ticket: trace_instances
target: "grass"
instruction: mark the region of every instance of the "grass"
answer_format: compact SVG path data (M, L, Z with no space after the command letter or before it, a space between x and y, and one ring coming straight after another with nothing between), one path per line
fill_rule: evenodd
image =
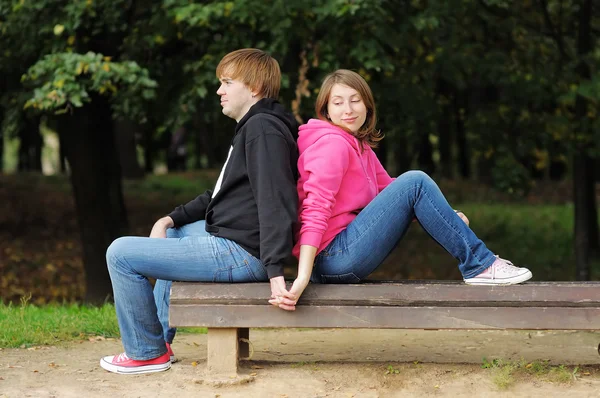
M53 345L66 342L86 340L91 337L100 336L106 338L119 338L120 335L114 307L111 303L98 307L74 304L60 305L56 304L41 306L30 305L25 298L20 305L4 304L0 302L0 324L4 326L0 330L0 348L23 348L42 345ZM180 328L177 333L206 333L206 328Z
M3 326L0 330L0 347L26 347L40 345L50 345L62 342L86 339L91 336L119 337L119 330L115 315L114 306L108 304L101 307L94 307L74 304L66 305L55 305L39 306L29 305L24 300L20 306L0 304L0 322Z
M493 383L501 390L507 389L519 379L530 377L536 378L548 382L562 384L571 384L579 375L579 366L551 365L546 361L540 361L528 362L523 360L519 361L507 361L500 359L496 359L489 361L484 358L482 368L491 370L493 377Z

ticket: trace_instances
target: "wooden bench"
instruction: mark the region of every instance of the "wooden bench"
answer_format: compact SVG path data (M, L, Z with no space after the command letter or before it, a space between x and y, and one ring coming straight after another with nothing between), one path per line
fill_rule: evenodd
M238 357L248 357L249 328L380 328L403 329L515 329L538 330L600 330L600 282L545 282L506 286L470 286L460 282L419 282L408 281L404 282L369 282L351 285L328 284L330 285L310 284L303 294L294 312L286 312L267 303L270 293L269 283L227 284L177 282L172 284L170 310L170 325L176 327L208 327L207 371L210 376L237 376Z

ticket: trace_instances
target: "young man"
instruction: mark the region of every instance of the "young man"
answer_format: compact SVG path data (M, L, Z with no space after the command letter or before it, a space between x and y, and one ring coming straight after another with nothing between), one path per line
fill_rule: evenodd
M276 100L279 92L281 76L277 61L262 51L255 49L241 49L226 55L217 66L216 74L222 85L218 90L223 113L237 122L229 154L213 191L208 191L155 222L149 237L125 237L115 240L107 250L107 261L113 287L116 310L125 353L101 358L100 365L106 370L117 373L134 374L163 371L170 368L173 356L170 346L176 332L168 326L169 293L171 281L244 282L270 281L273 296L281 296L285 290L283 263L290 254L293 244L293 226L297 219L297 197L296 186L298 151L296 143L297 122ZM154 292L148 278L157 278Z

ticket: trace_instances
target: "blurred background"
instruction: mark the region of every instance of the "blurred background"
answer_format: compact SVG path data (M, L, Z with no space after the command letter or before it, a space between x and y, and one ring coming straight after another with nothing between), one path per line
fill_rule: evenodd
M227 154L235 123L221 114L215 68L222 56L241 47L256 47L267 51L279 61L283 75L280 101L303 123L314 115L314 103L323 76L339 67L358 71L371 85L378 107L378 126L386 137L376 152L392 176L414 168L424 170L436 179L454 208L462 210L470 219L472 228L494 252L532 270L535 280L598 280L600 273L597 200L600 175L600 45L600 6L591 1L549 0L237 0L229 1L151 0L0 0L0 301L13 302L29 296L32 303L65 302L103 303L112 292L103 254L113 239L126 234L147 236L154 221L212 186ZM415 223L373 279L461 279L455 261ZM295 271L292 265L286 272L292 278Z

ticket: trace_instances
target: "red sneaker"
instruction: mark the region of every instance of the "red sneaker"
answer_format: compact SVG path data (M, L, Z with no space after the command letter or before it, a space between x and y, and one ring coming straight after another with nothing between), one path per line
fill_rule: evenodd
M171 363L173 363L177 362L177 360L172 349L170 344L168 343L166 343L166 348L167 346L168 353L170 357Z
M159 357L149 360L137 360L131 359L124 353L119 355L103 357L100 361L100 366L106 370L114 373L127 374L138 374L158 372L167 370L171 367L171 363L169 353L166 353Z

